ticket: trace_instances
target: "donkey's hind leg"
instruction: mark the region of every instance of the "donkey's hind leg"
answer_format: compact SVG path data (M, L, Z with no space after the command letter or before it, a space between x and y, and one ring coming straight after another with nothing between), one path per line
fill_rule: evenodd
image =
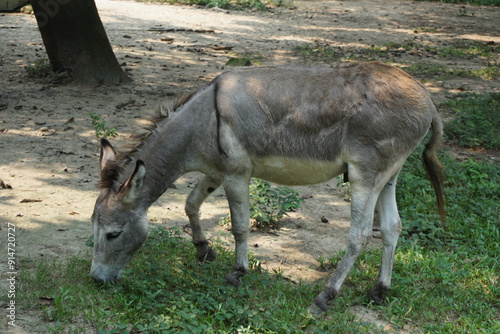
M192 234L193 242L197 249L197 258L201 261L207 260L209 261L214 260L216 256L214 251L209 246L208 241L202 230L200 223L199 210L201 205L208 196L211 193L221 185L221 181L207 176L204 176L198 183L188 196L185 207L185 211L189 218Z
M368 293L369 297L377 304L383 304L385 296L390 287L392 270L395 251L401 228L401 223L397 207L395 193L396 195L396 184L399 172L399 170L386 184L380 193L377 204L377 208L380 218L380 222L383 242L384 246L382 256L381 264L377 280L375 285Z
M382 171L378 173L374 173L368 170L363 171L349 164L349 176L351 184L352 195L351 208L351 221L346 252L334 272L329 279L323 290L314 300L309 309L312 314L317 315L327 310L327 305L328 301L334 298L339 294L344 281L356 260L368 242L372 232L374 212L378 197L384 185L392 174L388 171Z

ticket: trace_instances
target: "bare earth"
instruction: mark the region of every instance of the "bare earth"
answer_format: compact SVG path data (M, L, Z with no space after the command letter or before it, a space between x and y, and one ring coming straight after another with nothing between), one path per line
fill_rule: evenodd
M117 87L81 87L53 84L50 80L28 78L24 68L39 58L47 58L33 15L0 13L0 180L13 189L0 188L0 249L7 250L7 223L16 225L16 257L66 257L78 255L91 257L85 241L92 233L89 220L97 193L95 186L98 179L98 156L97 143L88 113L96 113L110 126L115 126L120 136L112 141L118 145L125 143L129 135L141 127L141 120L161 101L175 94L182 94L203 86L229 66L224 65L231 56L250 54L262 64L283 64L304 63L293 48L304 43L346 47L362 47L414 40L435 45L460 40L500 43L500 8L482 7L466 7L468 16L459 15L462 5L405 1L295 1L296 9L276 9L270 12L260 13L149 4L125 1L95 0L117 58L134 80L133 84ZM345 247L349 221L349 203L345 201L335 179L324 184L297 188L305 201L300 209L285 219L281 228L271 233L264 231L252 231L250 242L252 251L266 269L277 269L292 279L310 282L328 276L319 268L318 257L327 257ZM151 224L185 227L188 221L183 209L186 196L200 175L192 173L182 177L148 211ZM425 83L437 102L442 101L446 94L464 91L484 92L500 90L500 82L478 79L464 78L440 82L429 81ZM226 228L218 225L219 219L227 215L228 209L223 192L219 189L202 208L202 217L208 237L224 239L232 248L232 238ZM41 320L24 305L17 318L17 333L32 333ZM436 61L454 67L477 69L485 65L474 59L452 64L412 52L402 55L408 61ZM351 310L364 320L391 328L389 323L379 320L375 312L359 306ZM5 252L0 258L2 277L8 272ZM371 245L380 246L376 231ZM323 215L329 222L322 222Z

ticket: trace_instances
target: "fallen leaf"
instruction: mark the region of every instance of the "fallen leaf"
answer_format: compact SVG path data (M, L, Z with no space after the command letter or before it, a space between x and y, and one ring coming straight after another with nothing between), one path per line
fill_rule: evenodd
M222 46L214 45L213 49L216 50L226 50L228 51L233 49L233 46Z
M70 211L69 214L72 215L79 215L79 213L78 212Z
M29 203L38 202L42 202L42 200L36 199L24 199L19 202L21 203Z

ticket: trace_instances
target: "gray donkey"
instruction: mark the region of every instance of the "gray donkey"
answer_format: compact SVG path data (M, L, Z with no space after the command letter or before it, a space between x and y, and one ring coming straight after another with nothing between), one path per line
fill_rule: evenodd
M147 210L175 180L190 170L205 174L187 198L185 209L190 222L198 259L211 260L216 258L200 226L199 208L209 194L222 184L229 202L235 246L235 262L233 270L225 277L228 282L237 286L248 268L249 198L249 183L251 176L286 185L319 184L347 171L352 191L351 222L346 253L323 289L311 304L310 311L316 314L326 311L328 301L336 296L355 261L371 236L375 208L379 212L383 244L382 260L377 280L369 295L376 303L382 303L390 285L395 250L401 227L395 196L397 176L407 158L431 128L431 135L423 153L423 161L436 193L440 217L444 222L444 201L442 191L442 168L435 154L442 137L442 124L437 109L423 86L399 69L375 62L322 67L264 67L235 69L220 75L204 88L165 108L126 153L117 154L109 142L103 139L100 160L101 174L100 191L92 217L94 245L91 275L97 282L116 282L126 262L144 242L148 233Z

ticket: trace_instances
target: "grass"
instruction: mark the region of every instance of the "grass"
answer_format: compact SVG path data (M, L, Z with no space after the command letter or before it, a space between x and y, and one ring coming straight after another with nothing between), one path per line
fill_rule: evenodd
M317 44L304 44L296 47L295 52L305 59L311 61L328 63L346 61L370 61L374 60L391 63L395 63L410 74L419 77L431 78L441 80L457 77L481 78L488 80L500 79L500 60L499 56L500 50L499 46L495 44L467 41L454 42L443 46L434 46L409 40L401 43L391 42L380 46L374 45L367 47L339 47ZM448 60L469 60L474 59L479 60L485 65L476 70L445 66L440 63L431 60L414 62L406 62L402 59L402 55L414 56Z
M500 149L500 93L491 93L486 95L468 94L457 95L454 99L449 100L444 104L453 112L453 118L445 124L445 133L448 140L456 144L467 147L483 147L489 149Z
M192 4L207 7L216 7L226 9L233 9L242 10L247 9L263 11L275 7L293 7L293 0L144 0L150 2L155 2L173 4Z
M419 1L433 1L449 3L467 4L472 5L485 5L496 6L500 6L500 0L416 0Z
M226 65L231 66L239 67L246 66L257 66L261 65L261 61L265 59L264 58L263 55L258 52L247 52L242 55L237 54L239 53L231 52L230 54L231 56L226 63Z
M294 285L281 277L253 270L246 276L241 287L236 289L224 283L223 275L231 268L233 254L219 244L214 245L220 255L217 261L201 265L196 261L192 244L180 236L180 232L159 227L152 230L147 242L131 262L118 285L104 287L94 284L88 276L90 262L88 257L73 257L65 264L51 260L40 262L33 271L26 271L21 279L23 295L18 299L19 305L29 305L40 310L45 320L53 323L45 329L54 332L63 330L79 332L84 328L94 328L99 333L294 333L300 333L306 328L312 333L323 333L318 327L325 326L327 322L311 319L305 311L318 286L301 284ZM367 333L380 332L369 325L356 323L352 315L341 308L336 316L336 327L348 333Z

